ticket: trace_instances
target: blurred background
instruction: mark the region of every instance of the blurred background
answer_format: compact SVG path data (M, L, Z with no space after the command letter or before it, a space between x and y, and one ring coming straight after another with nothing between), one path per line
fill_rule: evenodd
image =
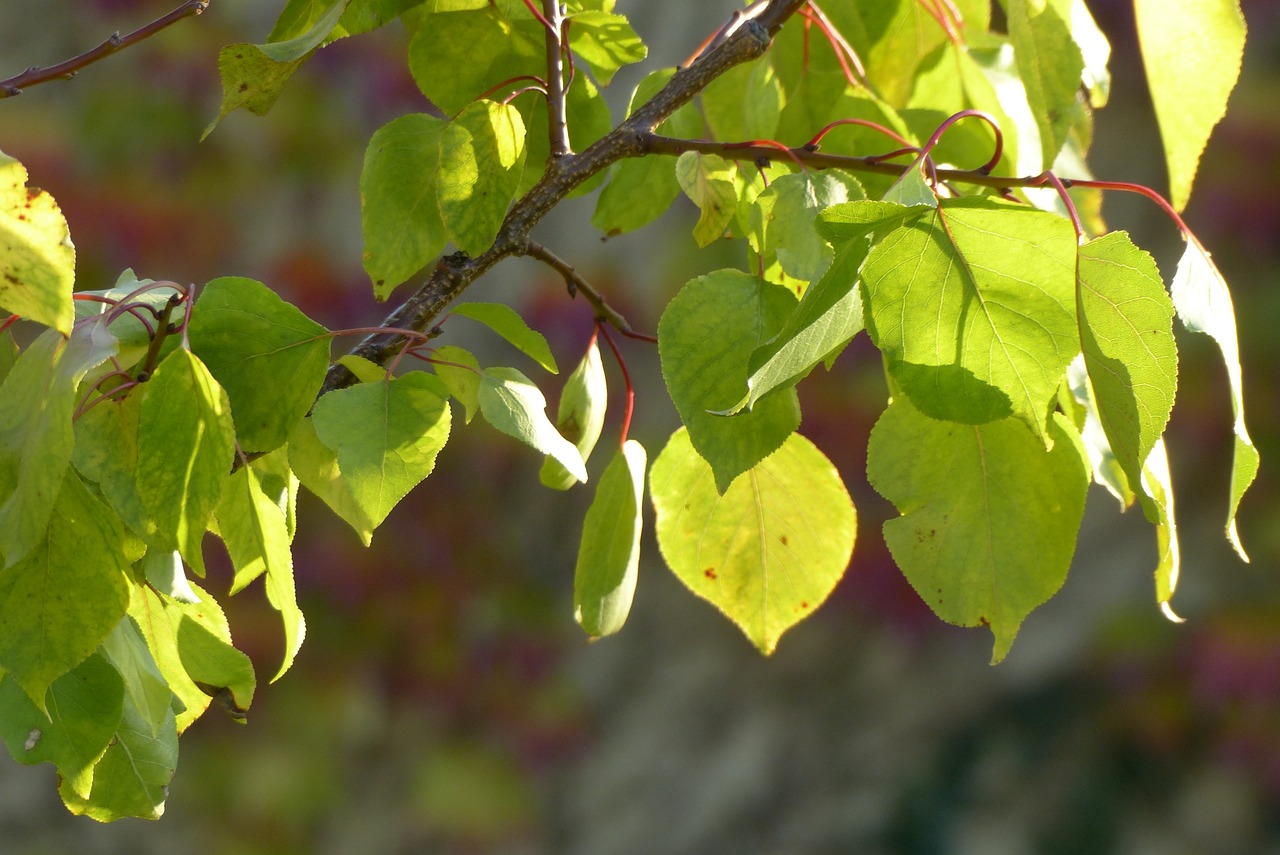
M1251 432L1263 455L1263 473L1241 506L1240 529L1254 563L1241 565L1222 538L1232 437L1224 369L1208 338L1181 335L1180 392L1169 433L1185 553L1176 627L1160 616L1153 597L1154 535L1137 510L1120 516L1111 497L1093 489L1073 571L1062 593L1028 618L1005 664L989 668L990 634L944 626L919 601L886 554L879 526L893 511L864 481L866 437L885 400L882 374L863 339L801 387L805 431L840 468L860 512L854 563L829 602L764 660L712 607L691 597L662 565L650 537L632 617L621 635L587 646L571 617L572 570L588 491L551 495L537 484L538 457L478 422L455 432L431 477L385 522L368 550L319 501L303 499L295 562L309 636L292 672L276 685L260 687L245 727L213 711L187 732L164 819L101 825L65 813L49 766L27 768L0 757L0 850L9 855L56 853L769 853L1280 853L1280 499L1270 472L1279 458L1280 186L1280 3L1243 0L1250 33L1242 80L1206 154L1187 218L1235 289ZM203 144L196 140L218 108L217 50L227 43L263 41L282 2L215 0L207 12L80 74L0 102L0 149L19 159L65 210L78 251L78 288L107 288L130 265L142 276L201 284L218 275L248 275L270 284L331 329L378 323L384 315L361 269L358 176L367 138L391 117L427 108L404 68L405 35L399 25L325 48L294 77L269 117L231 114ZM688 278L740 260L733 246L696 252L689 231L696 213L682 203L646 230L602 243L589 226L593 197L568 201L538 229L539 238L577 266L639 330L655 330L658 309ZM174 0L5 0L0 5L0 77L63 59L168 12ZM1099 114L1093 165L1098 176L1164 187L1163 160L1143 83L1128 0L1089 0L1114 49L1112 103ZM541 267L505 262L469 293L469 299L516 299L565 365L577 360L591 331L591 312ZM734 4L619 3L651 48L649 68L680 62ZM656 455L675 423L651 345L623 343L639 394L635 435ZM267 675L283 649L277 620L257 585L227 603L234 635ZM1176 232L1151 204L1108 196L1105 216L1154 253L1167 279L1182 249ZM231 577L212 542L210 588L222 597ZM617 112L641 72L623 70L611 89ZM457 325L447 340L483 349L485 334Z

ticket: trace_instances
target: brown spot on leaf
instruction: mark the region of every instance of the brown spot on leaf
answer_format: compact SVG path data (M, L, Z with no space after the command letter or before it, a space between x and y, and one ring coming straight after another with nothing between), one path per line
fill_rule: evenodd
M714 580L718 578L718 576L715 569L709 567L704 570L703 573L704 576L709 579Z
M784 546L789 546L789 540L786 535L780 535L779 539L781 544Z
M247 91L248 87L247 83L241 83L238 87L238 92L242 93Z

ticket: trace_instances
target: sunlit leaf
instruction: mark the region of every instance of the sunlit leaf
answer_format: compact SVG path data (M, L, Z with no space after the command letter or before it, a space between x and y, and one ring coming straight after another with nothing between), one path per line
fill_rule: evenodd
M605 470L596 486L595 497L585 516L575 572L574 595L574 617L590 638L597 638L612 634L621 629L629 613L636 585L642 523L641 511L647 458L644 448L634 440L627 440Z
M553 374L558 373L558 367L544 336L529 327L520 315L508 305L500 303L457 303L450 308L449 314L469 318L488 327Z
M69 335L74 317L72 298L75 269L75 253L65 218L54 199L45 191L27 185L27 171L20 162L0 152L0 309L26 317Z
M440 215L446 230L459 249L474 255L481 253L493 242L520 181L525 159L525 128L519 113L513 106L486 100L471 103L441 132L437 194Z
M1069 19L1061 15L1055 3L1042 0L1006 0L1009 32L1031 111L1039 127L1044 168L1051 167L1067 136L1073 117L1076 93L1080 86L1084 62L1079 48L1073 40Z
M576 446L584 462L588 459L601 433L607 408L607 382L597 340L593 337L584 356L566 381L558 405L556 427L560 434ZM540 472L540 479L543 484L554 489L566 490L578 481L561 463L548 456Z
M600 11L588 10L570 16L569 42L571 49L588 64L601 84L607 86L617 70L623 66L644 60L649 52L625 17Z
M1158 558L1155 573L1155 585L1157 601L1166 617L1176 622L1183 620L1172 610L1170 601L1177 588L1180 571L1180 549L1177 531L1174 501L1174 493L1168 458L1162 437L1155 445L1142 472L1142 484L1144 489L1153 500L1158 511L1158 517L1156 525Z
M563 437L545 414L546 400L538 387L519 371L512 368L497 367L484 369L478 395L480 410L486 421L498 430L555 459L579 482L587 481L587 473L581 454L573 443Z
M692 233L698 246L704 247L721 238L732 221L736 210L737 196L733 178L735 166L717 155L686 152L677 159L675 166L676 177L682 190L700 209L700 217Z
M653 464L649 481L657 516L656 527L658 543L666 562L691 591L715 605L766 655L773 651L781 634L820 607L844 573L852 552L856 529L856 512L837 471L821 452L799 434L791 434L775 452L743 473L723 492L717 488L711 468L694 449L684 428L676 432Z

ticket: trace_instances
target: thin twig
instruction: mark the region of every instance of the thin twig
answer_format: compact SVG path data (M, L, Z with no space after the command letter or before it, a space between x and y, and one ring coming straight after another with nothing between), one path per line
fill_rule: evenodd
M567 124L566 89L564 79L564 47L562 43L563 15L558 0L543 0L544 15L546 19L545 35L547 70L547 94L550 158L554 161L571 153Z
M631 334L632 328L623 316L607 304L602 295L596 290L567 262L560 258L544 246L532 240L527 240L522 254L540 261L553 269L562 276L572 297L580 293L593 306L597 320L604 321L625 334Z
M21 73L0 82L0 99L20 94L25 89L38 84L60 79L70 79L80 70L87 66L149 37L184 18L203 13L208 6L209 0L189 0L165 15L124 36L120 36L118 32L96 47L70 59L52 66L44 67L31 67Z

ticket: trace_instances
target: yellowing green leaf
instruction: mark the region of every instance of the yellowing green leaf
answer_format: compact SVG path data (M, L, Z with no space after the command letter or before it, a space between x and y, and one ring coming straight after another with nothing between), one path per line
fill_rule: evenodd
M1088 476L1077 433L1064 418L1056 414L1049 424L1051 451L1016 420L1008 419L975 426L929 419L904 400L895 400L875 425L868 448L868 479L874 488L897 507L902 516L885 523L885 538L893 557L917 593L945 621L962 626L988 625L995 637L992 664L1004 659L1024 618L1061 588L1069 568L1083 512Z
M1137 28L1147 79L1164 146L1170 182L1170 201L1178 212L1186 206L1202 154L1212 130L1225 113L1229 96L1239 77L1245 41L1245 23L1238 0L1134 0Z
M766 655L773 651L781 634L820 607L844 573L852 553L856 530L856 511L837 472L821 452L799 434L791 434L775 452L739 476L722 494L717 488L711 468L694 449L684 428L676 432L653 464L650 477L659 547L668 565L692 592L717 606Z
M693 231L694 239L701 248L721 238L733 219L737 203L737 195L733 178L736 167L717 155L686 152L677 159L675 167L676 178L684 192L700 209L701 215Z
M376 298L384 301L395 288L427 265L441 252L449 239L437 203L438 168L441 136L448 123L431 115L414 113L398 117L375 132L366 150L360 181L364 268L372 281Z
M560 434L576 446L584 462L588 459L601 433L607 408L607 382L597 340L593 337L582 359L567 380L559 401L556 426ZM565 490L578 481L564 466L549 456L540 471L540 479L543 484L554 489Z
M391 380L361 384L326 394L315 405L312 418L318 439L336 454L336 460L350 497L375 529L407 493L430 474L451 430L447 393L438 378L417 370ZM302 468L297 472L304 485L309 484Z
M525 161L525 128L519 112L510 105L484 100L468 104L441 133L437 193L440 216L449 235L460 250L476 256L492 244L520 181Z
M1218 345L1225 361L1233 410L1235 436L1231 485L1226 528L1229 541L1243 560L1249 560L1238 535L1235 517L1242 497L1255 478L1260 464L1260 456L1248 434L1244 419L1243 386L1234 309L1227 284L1208 254L1195 239L1191 238L1175 272L1171 285L1171 296L1178 316L1187 330L1208 334Z
M27 185L27 172L20 162L0 152L0 309L31 319L69 335L74 318L72 295L74 285L75 255L65 218L53 198L46 192Z
M329 332L258 281L240 277L222 277L207 284L193 308L188 333L193 349L227 393L236 432L236 441L245 452L266 452L283 445L293 424L305 416L318 393L329 365ZM281 377L290 378L287 383L278 382Z
M597 638L616 633L624 624L630 609L636 586L642 523L641 508L647 459L644 448L635 440L627 440L608 466L598 482L594 499L586 514L575 572L574 597L575 619L590 638Z
M309 417L296 424L290 435L288 449L289 464L303 486L324 501L332 511L351 526L365 546L369 546L375 525L357 500L348 481L343 475L336 452L323 444L317 435L313 418Z

